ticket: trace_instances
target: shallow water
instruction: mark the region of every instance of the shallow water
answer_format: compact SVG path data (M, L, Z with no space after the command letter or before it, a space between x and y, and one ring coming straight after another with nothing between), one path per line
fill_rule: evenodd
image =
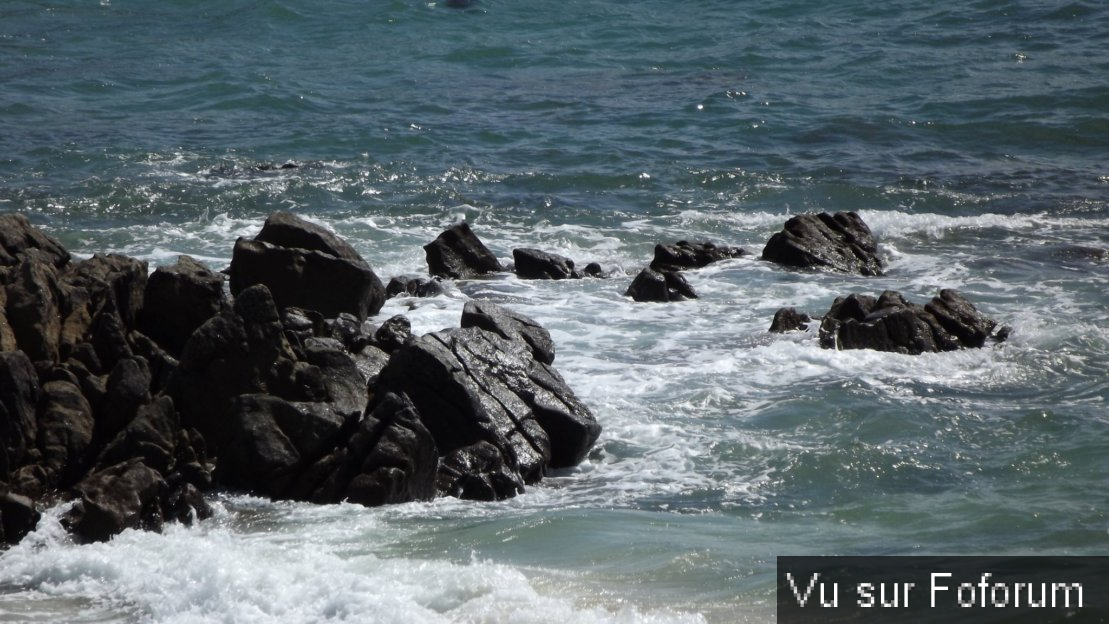
M237 236L252 236L270 211L291 210L347 237L383 277L427 272L421 246L461 218L505 261L515 247L536 247L604 265L614 278L534 283L508 276L454 284L445 297L391 300L377 319L404 312L418 332L456 325L466 299L489 298L541 321L555 336L558 369L606 428L589 460L510 501L490 504L446 500L378 509L278 504L225 493L212 521L159 534L125 533L106 545L74 546L49 518L28 541L0 555L0 621L621 621L772 621L775 556L813 554L1101 554L1109 543L1104 484L1109 468L1107 285L1109 54L1101 43L1109 12L1098 3L972 3L951 9L910 3L720 2L618 4L580 0L545 6L484 0L462 11L433 2L160 2L12 1L0 10L0 210L20 210L80 255L116 250L162 265L184 252L222 269ZM895 289L922 303L942 288L956 288L1014 332L1009 342L980 350L918 356L821 350L813 333L772 336L765 331L776 308L789 304L819 314L839 295ZM793 272L754 259L790 214L856 209L875 232L890 270L881 278ZM670 305L633 304L622 292L658 242L713 239L754 253L688 274L701 299Z

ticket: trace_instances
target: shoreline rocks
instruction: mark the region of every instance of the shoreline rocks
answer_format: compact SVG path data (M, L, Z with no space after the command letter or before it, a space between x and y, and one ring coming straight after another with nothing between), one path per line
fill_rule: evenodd
M856 273L866 276L882 276L883 262L877 255L877 244L869 228L855 212L838 212L833 215L827 213L798 215L791 218L785 223L782 231L773 235L764 247L762 258L784 266L798 268L821 268L848 273Z

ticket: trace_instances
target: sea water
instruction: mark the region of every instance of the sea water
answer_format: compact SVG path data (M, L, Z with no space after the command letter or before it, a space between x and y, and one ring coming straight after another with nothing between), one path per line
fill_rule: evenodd
M604 266L609 280L523 281L511 275L453 283L442 297L391 299L374 321L405 313L418 333L457 325L465 301L485 298L532 317L550 329L557 346L556 366L605 428L584 464L555 474L516 499L495 503L443 500L378 508L277 503L228 492L216 494L214 519L157 533L125 532L106 544L74 545L57 524L64 507L49 508L34 535L0 555L0 621L145 622L768 622L774 619L774 568L777 555L1104 554L1109 546L1109 327L1109 116L1109 7L1100 2L845 2L711 0L622 2L477 0L464 9L428 0L162 0L7 0L0 8L0 211L21 211L80 257L110 251L141 257L154 268L186 253L217 269L226 267L235 238L254 235L271 211L289 210L345 236L382 276L427 274L421 246L462 219L506 262L516 247L536 247ZM769 319L781 305L821 314L838 295L894 289L922 303L952 287L1012 330L1010 341L983 349L915 356L821 349L813 332L768 335ZM761 247L792 213L855 209L874 230L889 271L879 278L785 270L758 260ZM634 303L621 294L658 244L684 239L742 246L753 254L687 274L700 299L665 305Z

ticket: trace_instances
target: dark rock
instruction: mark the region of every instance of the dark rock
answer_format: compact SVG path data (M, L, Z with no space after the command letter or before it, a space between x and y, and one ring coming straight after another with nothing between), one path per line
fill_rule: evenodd
M93 410L77 386L67 381L51 381L43 384L38 425L38 442L42 452L41 464L48 478L46 485L53 487L68 487L84 474L89 464L89 454L94 432L94 419Z
M403 346L406 342L412 338L411 324L408 318L402 315L395 315L383 323L374 334L374 344L386 352L391 353Z
M187 342L178 368L170 387L170 393L186 427L195 427L208 443L213 454L218 456L227 438L227 424L233 416L232 400L240 394L266 393L272 386L282 385L281 370L291 374L295 358L287 341L273 300L266 286L258 285L242 291L231 308L210 319L194 332Z
M812 320L807 314L799 312L794 307L783 307L776 312L769 330L772 333L782 333L794 331L805 330L808 328L808 323Z
M638 302L664 302L679 301L698 298L696 294L680 272L667 272L661 273L645 267L637 276L624 294L631 297Z
M150 390L152 395L160 393L167 389L170 381L179 364L178 360L164 351L160 346L144 334L135 330L129 334L128 341L132 346L132 350L136 358L145 361L150 378Z
M586 265L582 271L582 276L598 278L604 277L604 271L601 265L596 262L591 262Z
M147 283L148 269L147 263L125 256L114 254L96 254L91 258L69 266L62 278L70 289L82 289L89 293L94 307L98 308L104 305L105 299L110 299L114 309L127 330L135 328L144 303L144 295Z
M882 274L882 261L877 255L877 244L869 228L855 212L837 212L834 216L827 213L798 215L788 220L783 230L770 238L763 251L762 258L786 266L802 268L816 267L851 273L874 276Z
M174 357L179 356L189 336L204 322L217 314L228 305L223 292L224 281L223 276L210 270L189 256L180 256L175 264L159 267L150 275L146 285L144 310L140 316L139 328Z
M347 242L320 225L307 221L288 212L277 212L270 215L265 221L261 231L254 240L271 244L280 247L319 251L329 255L362 264L368 264L356 250Z
M499 261L485 245L479 240L466 223L462 222L444 231L433 241L424 246L430 275L453 279L468 279L494 272L503 272L504 268Z
M438 452L434 441L408 397L385 394L359 424L358 429L340 449L323 459L305 473L298 488L308 499L318 503L331 503L346 500L350 502L370 506L430 499L436 494L435 479L438 463Z
M111 370L120 360L134 357L128 338L128 330L110 299L103 307L95 317L87 335L104 370Z
M686 241L680 241L671 245L658 244L655 248L653 261L650 265L651 269L660 272L677 271L694 268L699 268L721 260L742 257L748 253L739 247L718 246L710 242L696 243L690 243Z
M901 294L894 291L886 291L877 299L863 295L853 295L836 299L820 325L820 339L822 347L842 349L870 349L911 354L981 347L996 326L995 322L984 317L964 298L955 291L945 290L929 304L923 307L905 300ZM1004 340L1004 335L991 336L996 340Z
M71 256L58 241L33 226L25 215L18 213L0 214L0 266L15 266L32 249L41 252L40 257L46 258L53 267L61 268L69 262Z
M164 520L160 498L167 485L159 473L143 464L141 460L131 460L94 473L82 480L75 488L79 500L62 518L63 524L78 538L87 542L105 541L128 528L160 530Z
M107 395L101 412L97 420L97 436L103 440L111 439L133 419L139 406L151 401L149 390L151 383L150 371L145 360L138 358L127 358L119 360L107 379Z
M430 279L422 278L411 278L404 276L392 277L386 288L387 298L402 295L417 297L432 297L444 294L445 290L440 278L436 277Z
M529 368L528 375L531 385L521 387L517 392L531 408L535 417L550 439L550 467L555 469L575 466L584 460L601 432L601 427L589 410L576 396L556 370L546 362L534 361Z
M352 315L344 313L335 318L325 321L325 325L328 331L327 335L340 341L345 348L352 353L357 352L373 341L373 337L365 330L370 324L361 322Z
M194 520L203 520L209 518L213 515L213 511L198 488L190 483L184 483L174 490L167 499L165 511L165 516L187 526L193 525Z
M279 307L299 307L318 311L326 317L334 317L345 312L352 314L360 321L378 312L385 301L384 287L368 264L356 262L319 251L280 247L261 241L251 241L241 238L235 244L230 270L230 291L236 296L245 289L261 283L268 287Z
M335 409L342 413L361 413L367 406L367 392L366 381L351 355L343 351L328 347L320 347L310 342L305 349L305 358L307 363L318 370L326 394L323 400L334 405Z
M536 360L549 364L553 363L555 356L555 347L549 332L530 317L508 310L488 301L469 301L464 306L460 323L461 327L477 327L494 333L508 340L526 344Z
M61 294L56 271L53 265L34 257L24 257L11 273L6 295L7 300L6 317L17 344L33 361L47 361L53 363L58 361L62 326L59 302Z
M524 492L524 483L519 474L506 465L504 457L497 447L484 440L472 445L454 450L443 457L440 462L436 482L438 493L444 496L451 496L463 499L485 501L501 500L513 497Z
M178 417L171 398L164 396L159 396L138 408L134 417L106 446L97 460L95 471L103 470L111 466L136 458L141 458L144 464L164 474L168 474L174 462L177 440Z
M0 481L4 481L9 474L24 464L28 452L36 447L38 429L36 409L41 393L36 371L26 354L21 351L0 352Z
M0 491L0 544L15 544L20 541L36 527L41 515L35 508L34 502L30 498L9 492Z
M366 347L361 351L352 355L355 364L361 374L369 389L371 396L369 397L372 401L372 394L378 377L381 371L388 362L390 355L378 347L370 345Z
M2 280L3 275L0 275L0 352L14 351L19 349L17 340L14 332L7 318L7 291Z
M579 277L574 268L573 260L559 255L529 248L521 248L512 250L516 274L523 279L575 279Z

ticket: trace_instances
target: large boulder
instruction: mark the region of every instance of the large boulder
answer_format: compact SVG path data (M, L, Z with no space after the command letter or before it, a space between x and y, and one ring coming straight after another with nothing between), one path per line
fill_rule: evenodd
M772 333L782 333L805 330L808 328L808 323L812 321L811 317L805 313L797 311L794 307L784 307L777 310L773 318L772 323L768 331Z
M38 432L37 407L41 394L41 389L35 369L27 355L23 351L0 352L0 481L4 481L10 473L24 464L30 452L35 449Z
M474 300L467 302L464 306L460 323L461 327L477 327L494 333L508 340L526 344L535 359L546 364L552 364L555 357L555 347L549 332L537 322L525 315L508 310L491 302Z
M580 277L575 270L573 260L560 255L529 248L519 248L513 250L513 259L517 276L523 279L576 279Z
M638 302L672 302L698 298L696 293L680 272L674 271L659 272L645 267L635 278L624 294Z
M7 322L19 348L34 362L42 361L54 363L58 361L62 327L61 303L63 295L56 268L36 254L26 255L11 271L6 289L6 312Z
M61 268L69 262L71 256L58 241L33 226L25 215L18 213L0 214L0 266L16 266L28 250L37 250L56 268Z
M0 545L9 544L16 544L35 528L41 516L30 498L17 494L0 490Z
M262 284L268 287L279 307L299 307L318 311L327 317L335 317L342 313L349 313L361 320L378 312L386 300L384 286L368 264L356 262L320 251L281 247L261 241L239 238L235 244L230 270L230 289L233 296L252 286Z
M38 421L38 439L42 454L41 464L48 477L46 485L56 487L72 483L87 470L94 432L94 417L92 409L79 387L68 381L55 380L43 384Z
M145 305L140 318L139 328L173 356L179 356L193 331L228 305L224 295L224 278L190 257L182 255L175 264L158 267L148 278L145 293Z
M82 480L75 488L77 501L63 517L62 522L79 539L86 542L105 541L128 528L138 528L150 530L160 530L164 521L162 498L168 487L162 475L136 458L91 474Z
M347 242L320 225L307 221L288 212L283 211L272 214L267 218L255 240L286 248L292 248L317 251L356 263L367 264L361 255Z
M982 347L987 339L1004 340L1009 330L1003 329L995 333L997 323L981 315L970 302L954 290L944 290L928 304L921 306L908 301L897 291L886 291L877 299L870 296L854 294L837 298L822 320L819 332L821 345L826 348L847 349L869 349L912 354Z
M446 456L458 450L483 442L495 447L507 469L524 484L537 482L548 469L573 465L581 461L599 434L601 428L588 410L549 366L535 359L526 342L509 340L475 326L426 334L408 343L394 354L379 376L376 391L379 397L386 393L405 394L411 399L441 453Z
M82 289L89 294L94 305L98 308L104 305L106 299L110 299L111 306L118 314L124 326L129 330L135 327L142 308L148 276L148 266L146 262L116 254L96 254L92 258L70 265L67 269L62 278L70 289Z
M504 268L496 257L478 238L466 223L462 222L444 231L433 241L424 246L429 272L432 276L454 279L468 279L495 272L503 272Z
M789 219L781 232L774 234L767 243L762 254L762 258L785 266L803 268L823 268L843 272L874 276L882 274L883 264L877 253L877 244L869 228L855 212L838 212L833 215L827 213L798 215Z
M657 244L654 251L654 257L650 265L651 269L659 272L676 271L703 267L707 265L721 260L742 257L748 253L740 247L718 246L710 242L696 243L690 243L686 241L679 241L673 244Z

